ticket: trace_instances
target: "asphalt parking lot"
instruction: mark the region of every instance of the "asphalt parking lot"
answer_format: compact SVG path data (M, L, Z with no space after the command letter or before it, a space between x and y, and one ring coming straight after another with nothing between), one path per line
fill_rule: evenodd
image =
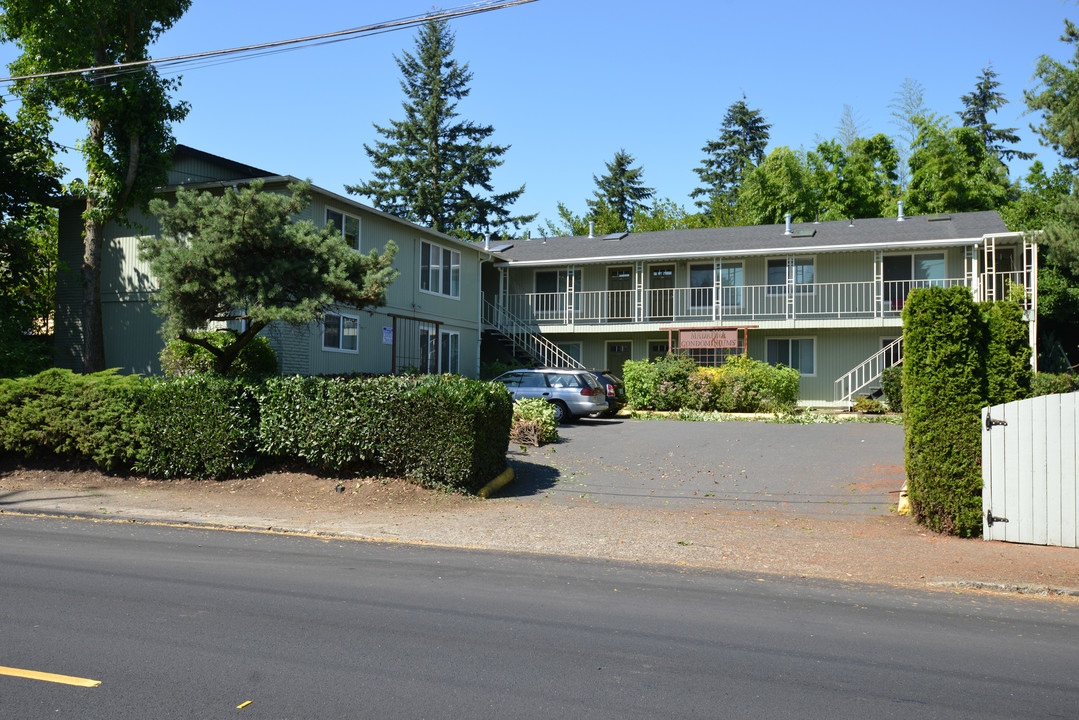
M618 419L586 419L560 428L561 441L538 448L510 445L510 460L517 477L500 495L582 502L603 502L630 505L755 510L775 509L811 514L866 516L888 514L904 481L903 428L897 425L852 423L802 425L769 423L761 421L696 422Z

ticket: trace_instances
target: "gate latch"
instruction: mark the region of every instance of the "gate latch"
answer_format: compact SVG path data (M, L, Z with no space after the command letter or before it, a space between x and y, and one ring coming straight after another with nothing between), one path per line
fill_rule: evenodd
M987 431L991 429L994 426L1006 426L1007 422L1002 420L998 420L992 419L987 413L985 425Z
M986 520L989 527L992 527L996 522L1003 523L1009 523L1008 519L1003 517L995 516L992 514L991 510L987 510L986 516Z

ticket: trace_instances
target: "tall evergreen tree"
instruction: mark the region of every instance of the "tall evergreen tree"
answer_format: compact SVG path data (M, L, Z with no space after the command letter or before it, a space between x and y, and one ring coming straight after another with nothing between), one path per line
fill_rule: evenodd
M697 198L696 205L702 209L712 204L714 199L719 199L730 205L734 205L748 169L761 164L768 141L771 124L766 122L760 111L749 109L744 98L730 105L724 118L719 139L707 142L701 150L706 154L700 167L694 169L702 183L689 194L693 198Z
M961 101L965 109L957 113L965 126L973 128L980 134L988 152L1005 161L1010 160L1014 157L1024 160L1034 159L1035 154L1005 147L1005 143L1012 144L1020 142L1019 136L1015 134L1016 128L998 128L987 118L990 112L995 113L1007 103L1005 95L997 90L1001 83L995 79L999 76L989 64L983 69L973 92L962 96Z
M104 225L122 218L127 209L145 204L158 186L165 184L174 143L170 127L186 115L187 105L170 101L169 92L178 86L180 80L163 80L153 66L126 73L92 70L81 74L20 82L15 88L25 105L44 109L55 107L69 117L88 124L88 137L80 144L89 174L85 183L76 183L70 190L85 199L82 315L84 372L105 370L100 294L100 276ZM148 60L148 48L185 13L191 0L5 0L0 15L0 40L17 42L23 54L9 66L17 76Z
M605 163L608 172L601 177L592 176L597 187L593 199L587 200L591 216L601 215L605 205L618 217L620 224L616 231L628 230L634 216L638 209L648 210L648 206L643 202L654 196L654 188L646 187L643 182L643 167L631 167L634 162L634 157L621 148L615 155L612 161Z
M415 55L406 51L395 58L402 75L400 83L405 95L404 120L390 120L388 126L373 125L384 138L364 147L375 169L373 180L346 186L347 192L370 197L378 209L443 232L475 240L488 231L509 226L517 228L535 218L535 214L512 216L509 208L524 193L524 185L509 192L493 193L490 173L503 163L502 157L510 147L488 142L495 128L459 119L457 102L469 95L472 76L467 63L461 64L452 57L456 39L445 20L430 20L424 25L415 39Z

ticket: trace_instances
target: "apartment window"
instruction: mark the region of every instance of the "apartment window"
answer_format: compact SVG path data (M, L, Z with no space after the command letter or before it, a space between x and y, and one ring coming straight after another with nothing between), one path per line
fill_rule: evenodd
M350 247L358 251L360 250L360 218L331 209L326 209L326 223L335 227L341 234L346 244Z
M814 257L795 257L793 263L795 293L811 293L815 291L813 285L815 281L814 264ZM788 263L786 258L774 258L767 261L767 281L769 294L782 294L786 293Z
M459 252L427 242L422 242L420 252L420 290L455 298L460 298L460 285L461 257Z
M439 344L438 331L434 326L420 325L418 343L418 372L425 374L438 374Z
M722 305L728 310L740 308L744 305L744 297L742 288L744 284L743 263L733 263L723 262L719 270L722 289Z
M354 316L327 313L323 320L323 349L347 352L358 352L358 318Z
M440 334L440 363L439 368L441 373L446 373L459 374L460 334L456 332L442 331Z
M715 268L713 264L701 264L697 265L690 265L689 271L690 287L690 307L695 308L710 308L713 304L713 292L715 281Z
M767 339L766 344L767 362L772 365L783 365L798 370L801 374L810 376L815 375L815 342L813 338L791 338L787 339Z

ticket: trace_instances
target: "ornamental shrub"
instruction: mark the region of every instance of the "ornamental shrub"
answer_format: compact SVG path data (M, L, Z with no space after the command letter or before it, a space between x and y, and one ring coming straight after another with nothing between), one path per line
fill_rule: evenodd
M1066 373L1061 374L1043 373L1038 372L1033 375L1031 388L1032 396L1039 396L1072 392L1079 390L1079 376Z
M255 466L258 408L254 396L242 381L207 373L174 378L154 378L146 381L138 428L139 446L134 469L150 477L174 478L221 479L248 473Z
M533 434L536 446L547 443L559 441L558 424L555 418L555 410L552 404L540 398L526 398L518 400L513 403L513 410L511 438L518 442L526 442L532 439Z
M989 343L987 326L968 289L959 286L947 289L938 287L912 290L904 306L904 354L902 382L905 413L905 449L908 490L915 519L936 530L965 537L981 534L981 452L980 413L987 396L986 349Z
M882 390L886 398L889 409L893 412L902 413L903 409L902 365L894 365L883 370L881 377Z
M0 381L0 450L26 457L55 455L87 458L106 471L129 466L133 460L136 446L136 419L141 400L142 385L138 377L116 375L114 370L84 376L60 369L51 369L33 376Z
M622 368L628 401L634 408L665 411L679 409L685 402L689 378L697 368L695 361L684 355L669 354L652 362L644 361L627 361Z
M209 373L213 371L214 357L207 349L179 339L172 339L167 342L159 357L164 375L175 377L201 373ZM274 375L279 371L276 354L266 337L256 335L240 352L237 358L231 365L227 374L231 376ZM205 339L218 348L224 347L229 341L229 333L222 331L204 331L189 333L194 337Z

